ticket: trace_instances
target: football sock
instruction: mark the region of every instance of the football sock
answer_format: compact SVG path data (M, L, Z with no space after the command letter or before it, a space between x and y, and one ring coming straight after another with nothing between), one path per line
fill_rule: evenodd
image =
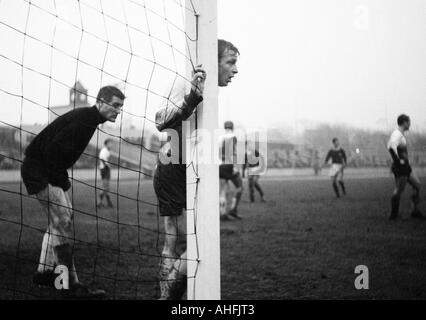
M340 195L338 187L336 182L333 182L333 188L337 197L340 197Z
M39 263L37 271L41 273L48 271L53 271L53 270L55 263L55 259L52 246L50 242L51 242L51 238L50 233L46 232L43 237L42 246Z
M345 194L346 194L345 186L343 181L339 181L340 186L342 190L342 193Z
M399 207L400 197L397 195L393 195L391 199L391 216L394 217L398 215Z
M163 255L167 255L167 257L163 257L161 258L159 275L159 280L160 294L162 299L168 299L169 293L169 288L170 284L168 279L174 264L176 260L177 259L173 257L169 257L169 254L164 254L163 252Z
M57 259L57 265L63 265L67 267L69 272L69 284L71 285L79 282L78 281L78 280L73 260L71 244L63 244L53 247L54 252Z
M262 189L259 184L256 183L255 187L256 189L259 193L262 198L263 198L264 194Z

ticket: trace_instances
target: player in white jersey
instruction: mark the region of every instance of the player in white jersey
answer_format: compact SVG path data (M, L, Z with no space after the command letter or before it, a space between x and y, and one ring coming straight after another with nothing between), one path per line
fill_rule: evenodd
M397 119L398 128L393 131L387 146L393 160L392 171L395 177L395 188L391 200L391 213L389 219L392 220L398 218L400 198L405 189L407 183L411 185L413 189L413 193L411 198L412 202L412 207L411 216L415 218L424 218L418 208L420 197L420 188L421 184L420 181L413 171L409 163L407 143L404 133L409 130L411 122L409 117L403 113Z
M111 172L109 164L109 159L111 155L110 151L112 142L111 138L104 141L104 146L101 150L99 154L99 161L100 159L99 165L102 182L102 189L98 201L98 207L103 207L103 200L105 199L109 208L113 207L109 194L110 186Z
M266 165L264 157L262 156L256 148L252 147L247 147L245 159L245 163L243 166L243 179L244 177L244 173L247 172L248 179L249 185L249 194L251 204L255 201L255 190L257 190L261 198L261 202L267 202L264 198L264 192L258 182L260 177L260 173L266 169Z
M234 126L232 121L226 121L224 125L225 130L225 134L220 137L221 155L221 163L219 167L220 189L220 215L222 220L230 220L229 215L237 219L241 219L237 212L243 189L243 185L238 164L237 163L237 138L233 132ZM228 204L227 197L227 193L229 189L229 180L233 183L236 189L230 205Z

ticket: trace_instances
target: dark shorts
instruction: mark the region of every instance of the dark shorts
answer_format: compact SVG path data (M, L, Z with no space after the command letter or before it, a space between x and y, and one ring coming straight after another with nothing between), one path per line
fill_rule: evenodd
M219 177L220 179L231 180L235 187L238 188L242 186L242 180L239 173L234 173L234 165L232 164L223 164L219 166Z
M36 194L45 189L48 185L48 177L41 165L37 160L33 160L28 158L25 158L21 167L21 177L29 195Z
M38 193L47 187L49 183L55 186L61 187L65 192L71 187L69 180L67 179L60 184L50 181L47 173L40 161L36 159L26 157L23 162L21 169L21 177L29 195L37 194Z
M109 167L107 166L103 167L105 168L100 169L101 178L104 180L104 179L109 180L110 180L111 176L111 171Z
M161 216L178 216L182 214L182 210L186 208L186 164L170 164L166 165L158 163L153 180L154 189L158 200L159 208L159 212Z
M410 165L409 164L399 165L397 164L393 164L392 167L392 172L396 178L401 177L409 177L412 172L412 169Z

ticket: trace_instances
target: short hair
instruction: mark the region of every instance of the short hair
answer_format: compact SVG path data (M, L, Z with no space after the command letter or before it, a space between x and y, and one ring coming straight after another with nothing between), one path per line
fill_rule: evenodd
M232 121L231 121L226 121L224 124L224 128L227 129L232 129L233 131L234 125Z
M103 86L99 91L95 102L99 102L103 101L107 103L109 103L112 99L115 96L123 100L125 99L125 96L121 90L116 87L112 86Z
M332 143L336 143L334 142L338 141L338 139L339 138L335 137L332 139Z
M405 122L410 121L410 120L409 116L405 114L400 114L402 115L399 115L397 119L397 123L399 126L403 124Z
M112 139L108 138L104 140L104 143L105 147L109 142L112 142Z
M240 54L240 53L238 49L230 42L222 39L219 39L218 42L218 61L220 61L222 57L223 57L226 50L230 50L235 51L239 56Z

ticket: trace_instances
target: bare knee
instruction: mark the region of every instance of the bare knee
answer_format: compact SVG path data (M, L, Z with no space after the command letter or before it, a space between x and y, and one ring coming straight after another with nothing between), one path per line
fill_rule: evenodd
M165 239L163 251L163 254L172 255L176 252L177 241L178 231L178 217L174 216L165 216L164 219L165 235Z
M72 219L72 215L69 208L61 208L60 210L61 214L57 216L56 225L57 228L61 230L68 235L70 235L72 231L73 222Z
M177 219L179 219L175 216L165 216L164 219L164 224L166 233L172 234L176 234L177 232L178 224Z
M393 194L394 197L396 197L400 198L404 190L404 189L399 188L395 188Z

